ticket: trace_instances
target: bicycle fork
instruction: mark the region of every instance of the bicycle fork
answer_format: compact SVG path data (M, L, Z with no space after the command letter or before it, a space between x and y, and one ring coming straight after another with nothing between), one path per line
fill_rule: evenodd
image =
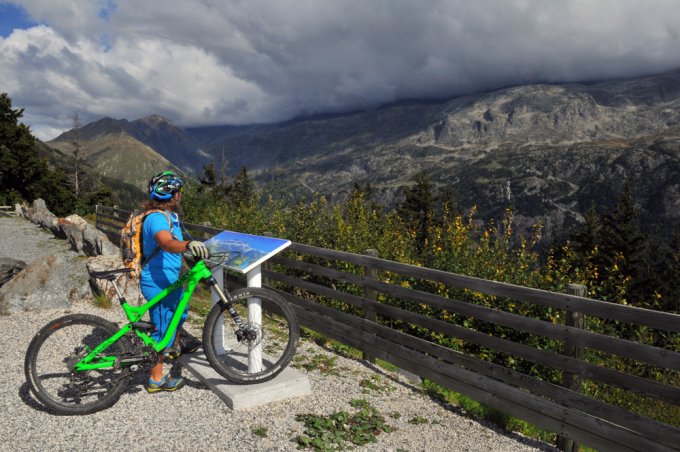
M240 341L245 338L251 341L255 339L253 336L253 332L249 330L242 318L234 308L230 294L223 291L222 290L214 277L207 278L207 283L213 288L227 308L227 310L234 321L237 325L238 329L236 332L237 340Z

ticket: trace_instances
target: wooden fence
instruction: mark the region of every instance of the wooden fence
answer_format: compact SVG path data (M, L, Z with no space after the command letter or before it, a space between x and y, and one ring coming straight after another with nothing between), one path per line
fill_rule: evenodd
M480 402L560 435L562 450L571 450L572 441L601 450L629 451L680 450L680 429L637 414L580 393L581 380L590 380L635 393L648 399L676 406L680 405L680 388L584 360L583 349L644 363L667 372L680 372L680 353L583 329L583 315L616 321L618 325L639 325L676 335L680 332L680 315L603 302L583 297L583 286L572 286L568 294L555 293L384 260L370 252L360 255L294 243L283 256L273 258L263 271L263 277L293 305L302 325L360 350L372 358L379 358ZM564 311L567 322L563 325L411 288L413 284L393 284L380 277L388 275L437 284L443 287L481 293ZM393 324L410 325L468 344L472 344L563 373L563 384L559 385L490 361L405 333L403 328L392 328ZM421 307L440 310L563 343L563 350L555 351L516 342L447 321L420 314L404 307L409 302ZM97 227L117 243L120 228L130 212L97 206ZM188 230L197 237L206 238L217 233L219 229L187 224ZM335 302L322 304L315 301L321 298Z
M16 216L15 207L2 205L1 207L0 205L0 216Z

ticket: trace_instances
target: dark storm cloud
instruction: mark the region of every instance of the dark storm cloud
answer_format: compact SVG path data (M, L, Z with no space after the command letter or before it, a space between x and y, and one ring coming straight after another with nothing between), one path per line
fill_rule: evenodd
M264 122L288 119L299 114L355 110L409 98L441 98L524 83L582 81L653 73L680 67L680 1L610 1L488 0L468 1L330 0L326 1L272 0L186 2L178 0L134 2L130 1L85 2L54 0L19 1L34 21L47 24L48 28L37 27L1 40L0 75L10 77L27 70L43 73L8 85L22 93L15 103L28 107L29 93L60 92L64 103L54 110L80 110L87 114L130 118L162 111L181 125ZM53 129L71 116L55 113ZM47 68L49 59L63 61ZM50 118L48 110L33 113Z

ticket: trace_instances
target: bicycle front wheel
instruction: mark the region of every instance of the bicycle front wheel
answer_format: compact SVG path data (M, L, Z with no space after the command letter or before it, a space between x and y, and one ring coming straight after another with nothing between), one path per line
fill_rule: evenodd
M118 331L117 326L100 317L83 314L72 314L57 319L44 326L36 335L30 344L26 354L24 368L27 380L36 397L51 411L58 414L73 415L81 415L90 414L112 406L119 398L127 384L128 368L109 368L80 372L73 371L73 366L100 344ZM123 337L105 350L103 356L121 356L129 351L127 339Z
M238 327L229 312L226 304L221 302L216 304L207 317L203 334L204 351L209 362L220 375L238 384L252 384L270 380L284 370L294 355L299 335L297 318L289 304L280 296L269 289L255 288L245 288L234 291L231 295L233 307L245 324L244 330ZM260 307L250 309L251 317L249 318L249 300L258 300ZM261 315L253 315L253 309L261 310Z

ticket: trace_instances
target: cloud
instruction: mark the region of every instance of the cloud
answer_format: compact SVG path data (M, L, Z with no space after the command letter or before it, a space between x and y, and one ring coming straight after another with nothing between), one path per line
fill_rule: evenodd
M70 127L72 112L78 110L84 122L104 116L132 119L157 112L184 126L280 121L305 113L350 111L411 98L440 98L536 81L563 82L641 75L680 67L680 3L670 0L573 0L568 2L537 0L480 0L475 2L444 0L328 0L134 1L27 0L19 3L39 26L19 31L0 41L0 90L8 91L16 106L26 107L26 120L40 136Z

